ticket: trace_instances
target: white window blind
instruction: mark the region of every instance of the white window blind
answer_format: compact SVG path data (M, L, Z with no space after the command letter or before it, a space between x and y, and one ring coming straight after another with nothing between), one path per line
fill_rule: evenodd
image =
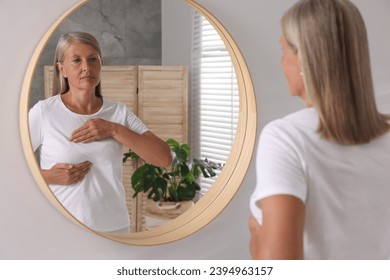
M239 104L239 98L237 82L234 68L230 56L222 39L212 25L200 13L194 12L193 24L192 85L192 137L191 141L194 157L203 159L205 158L218 163L225 163L230 153L234 139L238 120ZM202 188L201 194L204 194L211 186L214 182L216 178L202 178L200 183Z

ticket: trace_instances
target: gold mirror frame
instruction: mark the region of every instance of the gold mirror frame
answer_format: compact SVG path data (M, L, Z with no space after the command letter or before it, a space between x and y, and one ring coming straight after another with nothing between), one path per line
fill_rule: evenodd
M26 72L22 88L20 103L20 126L21 138L25 156L34 178L41 190L50 202L65 216L77 224L102 236L118 242L133 245L156 245L176 241L194 233L210 223L230 202L240 187L251 161L256 137L257 119L256 103L254 90L248 67L237 45L225 27L208 11L194 0L183 0L204 16L218 32L225 44L228 50L235 68L238 84L240 105L238 126L235 140L229 157L223 170L212 187L201 200L196 203L193 207L177 218L152 230L128 234L113 234L97 232L87 227L72 216L62 205L48 187L42 177L31 145L28 122L29 96L32 79L36 65L45 46L52 34L67 16L88 1L84 0L70 9L53 24L40 41L31 59Z

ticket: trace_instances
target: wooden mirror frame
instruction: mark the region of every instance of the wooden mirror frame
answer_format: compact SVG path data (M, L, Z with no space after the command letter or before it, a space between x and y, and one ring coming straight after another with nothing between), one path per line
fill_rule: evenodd
M26 72L22 88L19 111L21 139L26 159L34 178L41 190L50 202L65 216L77 224L102 236L118 242L133 245L156 245L176 241L194 233L210 223L230 202L238 190L247 172L253 154L256 137L257 123L257 113L254 89L248 67L235 41L223 25L208 11L194 0L183 0L204 16L210 22L220 35L228 50L235 68L239 91L239 118L235 140L230 154L225 166L213 186L193 207L177 218L152 230L127 234L112 234L99 232L87 227L72 216L62 205L51 191L43 179L31 145L28 120L29 98L33 74L41 54L52 34L67 16L87 2L87 0L83 0L70 9L53 24L40 41L31 59Z

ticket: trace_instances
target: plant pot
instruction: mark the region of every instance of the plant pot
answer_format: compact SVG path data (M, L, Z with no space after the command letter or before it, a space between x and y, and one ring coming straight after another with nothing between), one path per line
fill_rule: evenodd
M162 201L154 202L153 200L149 199L148 198L146 205L146 214L147 216L151 216L159 219L170 220L176 218L189 209L195 204L192 200L188 201L174 202L166 202Z

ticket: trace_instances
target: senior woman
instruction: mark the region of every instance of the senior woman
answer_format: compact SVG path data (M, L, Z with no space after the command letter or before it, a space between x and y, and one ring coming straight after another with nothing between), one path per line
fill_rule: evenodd
M40 163L42 176L53 192L66 209L78 220L94 230L106 232L125 232L129 230L130 222L125 200L125 192L122 183L122 144L131 149L147 162L161 167L169 165L172 159L168 145L148 130L146 126L122 103L110 101L102 96L100 81L102 58L101 48L97 40L91 34L82 32L73 32L62 36L58 43L55 54L54 69L53 96L43 101L38 102L29 112L30 129L32 145L34 150L40 149Z
M280 42L283 50L282 67L292 95L301 97L307 108L270 123L262 130L257 153L257 178L256 187L251 199L252 217L248 220L251 234L250 249L254 259L390 259L390 171L390 132L389 117L378 112L375 103L367 36L364 21L356 6L347 0L301 0L286 12L281 21L282 31Z

